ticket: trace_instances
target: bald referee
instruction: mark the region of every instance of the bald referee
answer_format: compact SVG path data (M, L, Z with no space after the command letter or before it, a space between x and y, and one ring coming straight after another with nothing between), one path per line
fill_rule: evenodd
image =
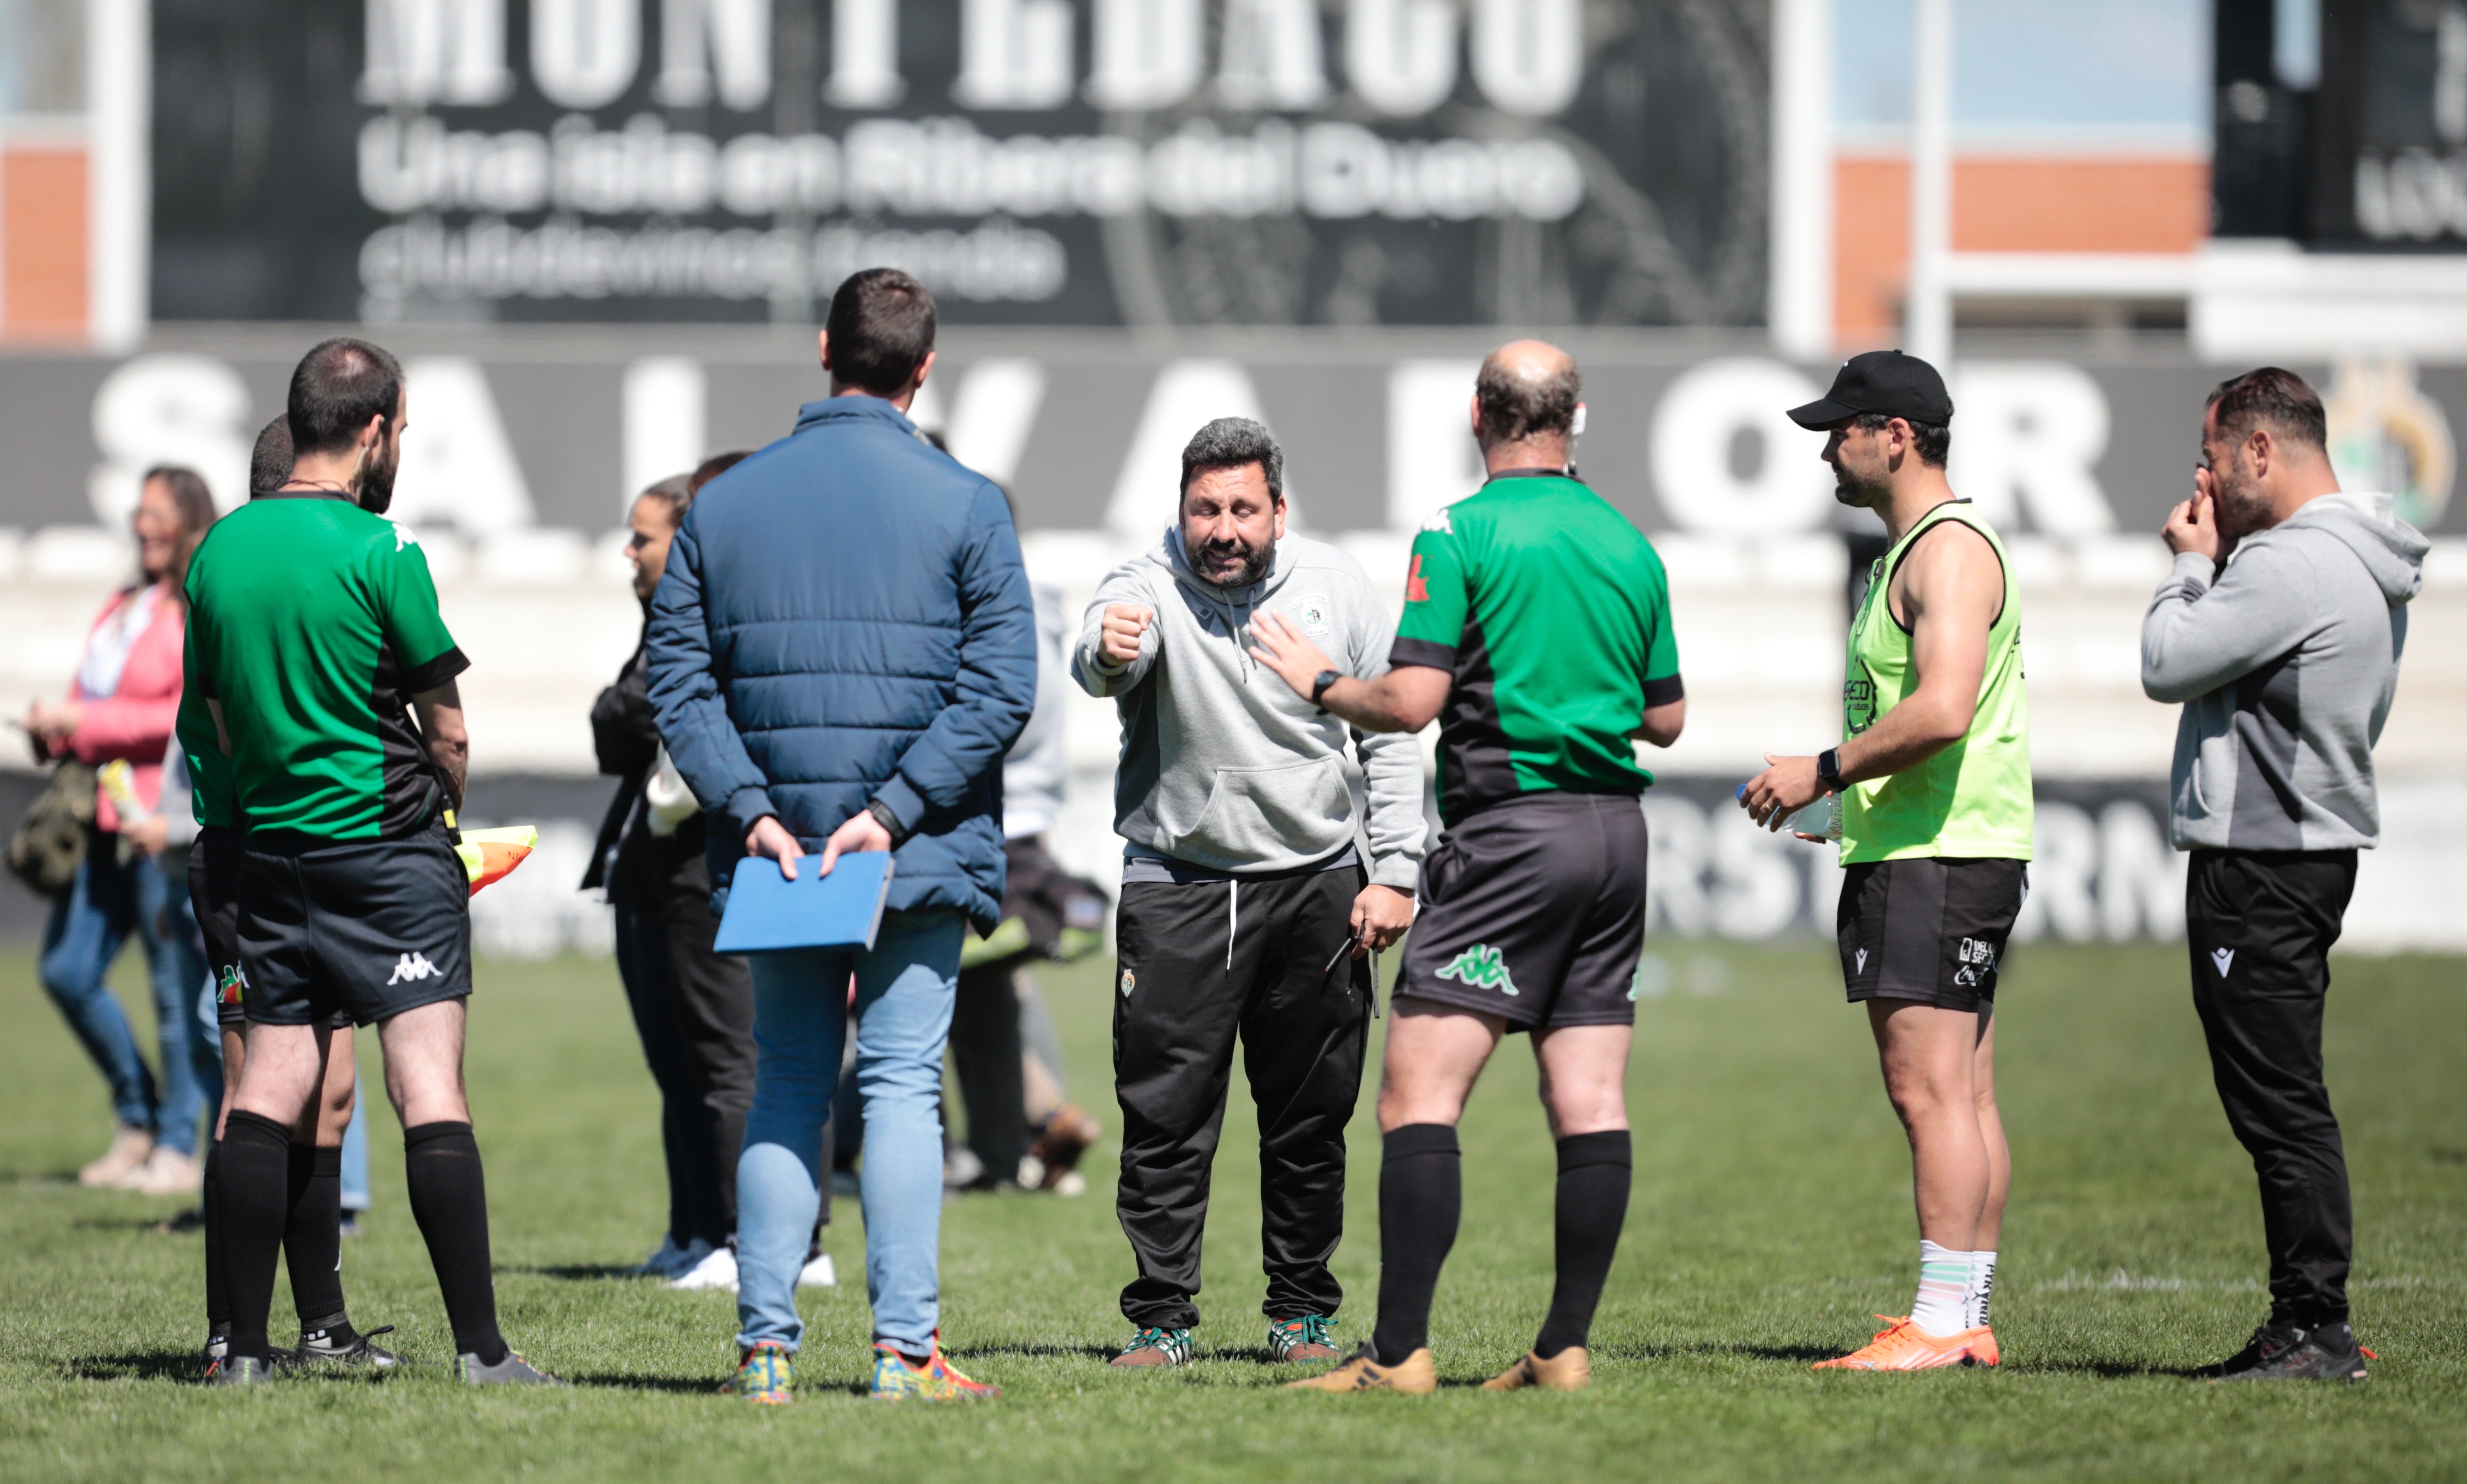
M1296 1386L1335 1392L1436 1390L1437 1372L1426 1331L1436 1284L1458 1227L1462 1186L1456 1126L1472 1087L1505 1033L1530 1032L1557 1158L1556 1279L1550 1309L1530 1350L1486 1387L1576 1389L1589 1383L1588 1333L1622 1228L1632 1174L1624 1090L1644 916L1647 838L1639 797L1653 779L1635 763L1632 737L1667 748L1686 718L1663 562L1634 525L1574 476L1570 461L1581 393L1578 367L1556 347L1527 340L1495 349L1480 370L1470 414L1489 479L1478 492L1439 511L1416 537L1392 669L1374 681L1327 677L1334 667L1295 627L1270 613L1255 622L1259 655L1288 685L1364 731L1414 731L1440 717L1441 845L1423 863L1420 915L1407 943L1377 1106L1384 1145L1379 1199L1382 1260L1376 1332L1349 1360Z

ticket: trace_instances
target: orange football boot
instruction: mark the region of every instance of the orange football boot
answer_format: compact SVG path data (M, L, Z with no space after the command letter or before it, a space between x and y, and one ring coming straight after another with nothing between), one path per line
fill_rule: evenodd
M1943 1338L1929 1336L1907 1317L1877 1316L1889 1326L1875 1336L1869 1344L1848 1355L1816 1363L1811 1367L1887 1371L1919 1370L1978 1363L1973 1347L1983 1343L1992 1354L1993 1337L1984 1327Z

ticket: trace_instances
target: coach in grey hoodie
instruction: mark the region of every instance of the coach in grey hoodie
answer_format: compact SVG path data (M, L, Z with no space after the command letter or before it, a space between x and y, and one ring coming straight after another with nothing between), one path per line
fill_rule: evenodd
M1347 1126L1357 1101L1374 987L1366 954L1393 942L1410 922L1424 834L1422 757L1411 736L1351 733L1369 804L1362 820L1346 766L1347 727L1295 692L1249 650L1252 620L1274 611L1315 637L1344 674L1369 680L1386 672L1392 623L1357 562L1332 547L1285 534L1281 453L1261 425L1227 417L1206 425L1184 450L1177 523L1157 548L1108 574L1097 593L1073 659L1073 675L1090 694L1117 700L1123 731L1115 813L1125 845L1114 1042L1123 1130L1117 1210L1139 1268L1120 1303L1136 1333L1115 1364L1175 1365L1189 1360L1210 1177L1237 1035L1258 1113L1269 1348L1281 1360L1335 1360L1328 1326L1343 1294L1327 1265L1342 1234Z
M2188 851L2187 927L2194 992L2226 1114L2258 1173L2271 1265L2272 1312L2246 1348L2217 1368L2224 1380L2364 1379L2365 1360L2350 1327L2345 1287L2352 1248L2352 1222L2342 1139L2322 1078L2321 1029L2330 951L2355 884L2358 850L2377 843L2379 815L2371 753L2394 696L2409 601L2418 590L2426 539L2388 513L2387 498L2342 493L2327 458L2323 406L2300 377L2268 367L2222 383L2205 414L2195 497L2174 510L2162 533L2177 555L2173 573L2156 594L2142 629L2142 686L2152 700L2184 703L2172 773L2171 834Z

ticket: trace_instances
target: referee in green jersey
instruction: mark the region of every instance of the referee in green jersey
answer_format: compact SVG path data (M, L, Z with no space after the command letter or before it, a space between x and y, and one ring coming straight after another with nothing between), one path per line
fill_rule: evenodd
M1875 511L1890 538L1849 629L1844 694L1845 741L1817 756L1777 756L1740 794L1754 820L1773 828L1828 793L1841 797L1843 885L1836 929L1849 1000L1866 1004L1889 1094L1910 1136L1921 1239L1921 1269L1914 1307L1860 1349L1818 1367L1901 1371L1999 1361L1987 1313L2010 1164L1993 1091L1993 1011L2000 963L2026 890L2034 817L2017 587L1998 536L1945 480L1953 404L1935 367L1896 350L1863 353L1846 362L1824 398L1788 413L1800 426L1828 434L1823 450L1841 503Z
M274 1270L291 1200L291 1131L324 1080L335 1013L378 1026L388 1091L404 1128L409 1199L440 1281L465 1382L545 1382L508 1347L497 1330L483 1172L463 1086L464 1001L470 991L468 882L448 837L468 753L456 677L468 664L443 624L425 558L408 530L385 519L408 413L399 365L366 342L337 337L312 349L294 371L286 406L295 460L289 481L218 521L191 563L188 689L205 699L228 771L232 814L248 827L239 866L238 941L245 982L246 1055L218 1152L224 1276L233 1321L225 1362L210 1379L226 1385L265 1380L273 1358L266 1331Z
M1422 866L1420 916L1408 940L1377 1106L1385 1144L1379 1195L1383 1267L1372 1340L1330 1372L1296 1385L1327 1390L1433 1391L1437 1380L1426 1332L1436 1281L1457 1231L1462 1188L1456 1126L1473 1084L1505 1032L1530 1032L1557 1154L1556 1279L1550 1309L1530 1350L1488 1387L1577 1389L1589 1383L1588 1329L1618 1242L1632 1177L1624 1090L1644 918L1647 838L1639 798L1653 779L1635 763L1632 738L1667 748L1686 718L1664 568L1652 547L1625 517L1575 478L1569 458L1581 409L1578 369L1561 349L1528 340L1493 351L1478 375L1471 416L1489 478L1482 490L1439 511L1415 540L1403 618L1386 675L1370 681L1341 677L1296 627L1270 614L1254 626L1261 658L1295 688L1357 729L1407 732L1440 719L1440 808L1447 835Z

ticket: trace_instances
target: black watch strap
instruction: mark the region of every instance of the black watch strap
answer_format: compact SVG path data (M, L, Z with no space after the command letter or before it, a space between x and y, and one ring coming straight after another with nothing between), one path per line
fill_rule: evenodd
M1320 671L1315 678L1310 698L1322 713L1325 712L1324 694L1343 676L1340 671L1333 669Z
M881 823L891 838L891 846L895 851L913 833L901 824L893 809L877 798L867 804L867 811Z
M1838 749L1826 749L1817 758L1819 781L1830 792L1840 794L1845 787L1840 776L1840 762Z

